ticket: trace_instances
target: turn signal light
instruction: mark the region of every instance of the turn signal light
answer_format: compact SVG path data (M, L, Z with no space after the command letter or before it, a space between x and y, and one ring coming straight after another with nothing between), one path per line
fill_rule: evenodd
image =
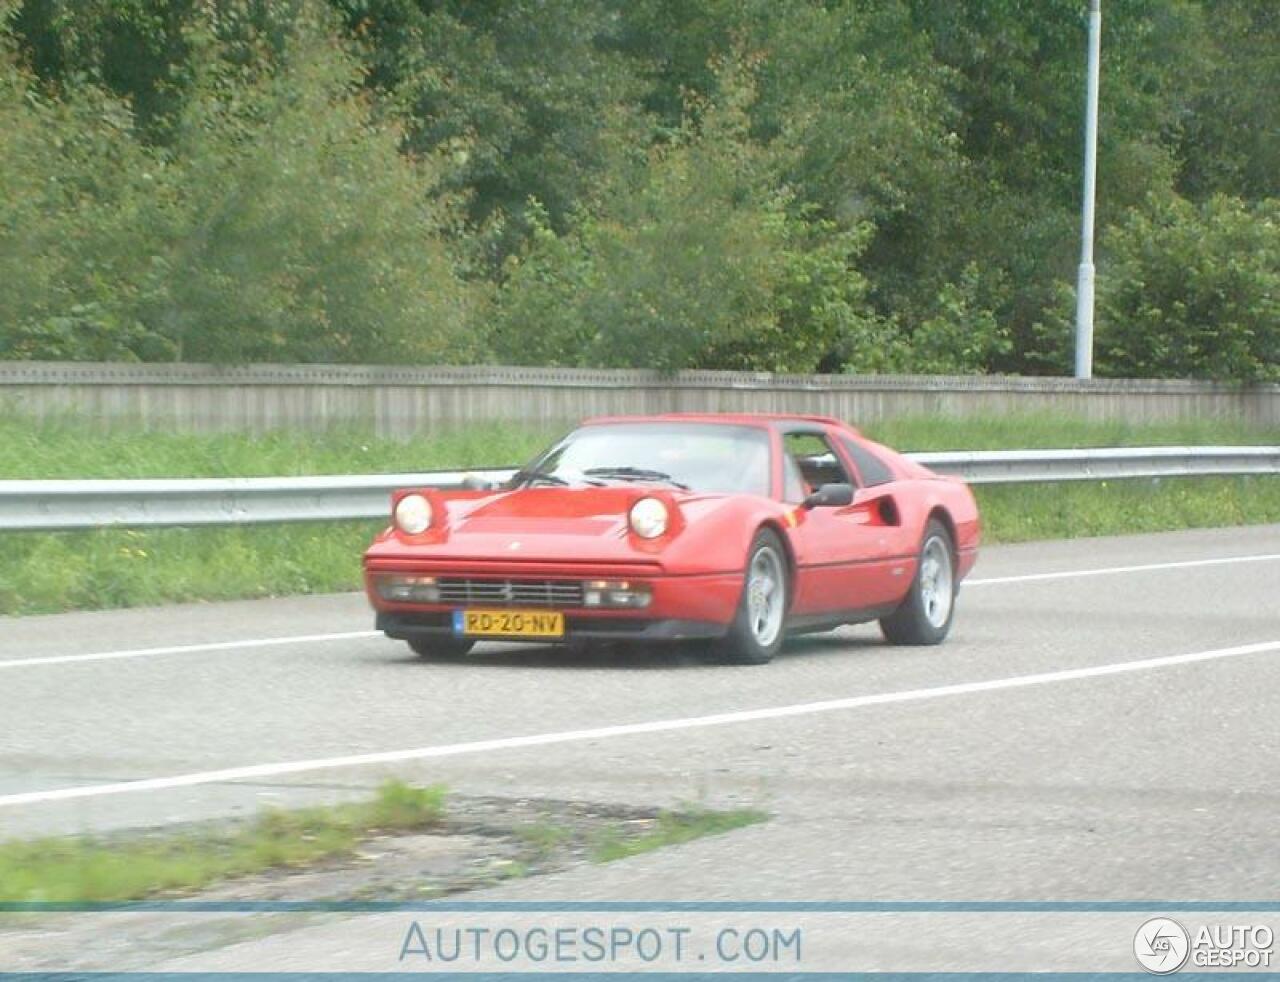
M382 599L393 602L422 603L435 603L440 601L440 591L435 577L396 576L382 576L375 581L376 591Z
M648 607L652 599L651 591L648 585L621 581L598 580L584 582L583 605L587 607L604 607L637 609Z

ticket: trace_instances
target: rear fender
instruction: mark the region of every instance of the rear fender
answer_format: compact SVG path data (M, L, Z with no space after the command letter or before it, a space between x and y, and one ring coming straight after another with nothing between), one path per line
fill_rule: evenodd
M924 494L917 497L915 506L918 511L913 516L913 525L919 529L922 537L924 528L931 515L940 512L952 535L957 553L958 572L963 578L973 566L980 537L980 521L976 502L968 486L961 482L930 480L919 483L929 485Z

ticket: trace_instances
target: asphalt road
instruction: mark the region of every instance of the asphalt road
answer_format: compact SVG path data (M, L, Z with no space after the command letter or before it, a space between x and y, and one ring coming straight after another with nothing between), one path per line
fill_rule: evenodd
M871 625L796 641L769 667L706 666L687 653L580 657L539 648L484 647L464 663L422 664L404 646L372 635L363 597L336 596L0 620L0 837L148 825L362 793L392 774L413 781L443 781L459 792L665 805L759 806L775 816L764 825L621 862L513 884L489 895L503 898L646 899L1279 899L1280 855L1274 840L1280 808L1280 526L989 548L962 593L953 637L939 649L889 648ZM239 948L213 967L280 967L292 963L268 942Z

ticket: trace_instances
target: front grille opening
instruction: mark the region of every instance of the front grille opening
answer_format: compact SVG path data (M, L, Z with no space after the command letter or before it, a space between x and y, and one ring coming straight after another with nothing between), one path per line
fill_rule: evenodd
M438 578L438 583L441 603L465 605L488 604L506 604L553 607L578 607L583 605L583 585L581 581L548 579L508 579Z

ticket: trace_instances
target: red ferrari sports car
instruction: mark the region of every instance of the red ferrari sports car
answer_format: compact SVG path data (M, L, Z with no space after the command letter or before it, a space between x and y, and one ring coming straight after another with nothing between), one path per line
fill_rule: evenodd
M464 655L477 640L564 642L707 639L723 659L741 663L766 663L788 635L879 619L885 638L899 644L937 644L950 630L958 584L975 562L980 523L975 500L963 481L934 473L831 418L782 415L670 415L594 419L583 423L501 486L456 490L406 488L392 495L393 522L364 554L366 586L380 629L426 658Z

